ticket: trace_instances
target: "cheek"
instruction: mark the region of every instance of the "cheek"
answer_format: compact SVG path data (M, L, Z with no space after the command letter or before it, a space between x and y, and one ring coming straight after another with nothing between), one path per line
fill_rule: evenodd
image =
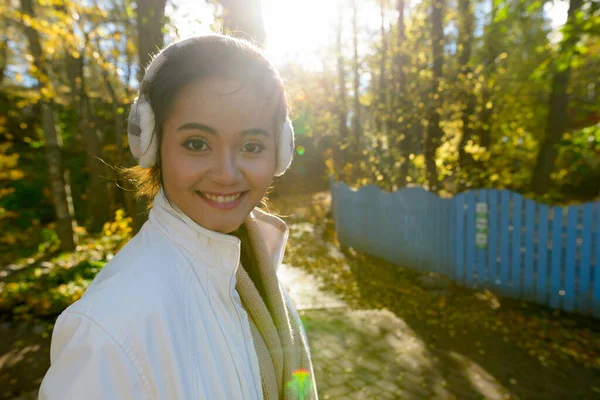
M245 169L245 174L248 178L246 179L252 180L256 186L268 186L272 181L275 173L276 163L275 157L267 157L259 159L253 160L248 160L245 164L244 171Z
M165 186L184 189L195 182L193 181L202 173L201 168L201 164L193 157L186 156L184 152L176 146L172 146L168 145L163 146L161 153L163 180Z
M257 171L255 185L261 191L263 196L272 184L274 176L274 165L265 166L264 170Z

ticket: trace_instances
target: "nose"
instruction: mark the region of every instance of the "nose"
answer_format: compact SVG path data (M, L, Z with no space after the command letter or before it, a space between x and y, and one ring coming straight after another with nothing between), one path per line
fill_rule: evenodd
M233 186L239 183L241 179L241 172L239 168L237 156L228 151L222 153L215 161L212 176L212 180L213 182L222 186Z

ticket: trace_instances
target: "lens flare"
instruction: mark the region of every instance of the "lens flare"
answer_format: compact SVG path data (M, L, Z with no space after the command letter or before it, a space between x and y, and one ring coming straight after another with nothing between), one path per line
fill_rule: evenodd
M285 385L296 394L298 400L306 400L311 390L312 385L312 381L309 379L310 375L308 371L302 368L292 372L293 378Z

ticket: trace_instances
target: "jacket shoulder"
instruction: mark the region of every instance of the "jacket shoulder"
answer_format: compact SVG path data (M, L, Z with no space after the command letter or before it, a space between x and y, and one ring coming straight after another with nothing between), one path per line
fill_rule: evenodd
M39 390L39 399L47 400L60 399L97 399L116 398L145 399L150 397L151 390L147 378L128 345L121 339L117 333L112 331L92 315L75 312L64 312L58 317L53 333L51 347L51 366L44 377ZM116 369L119 373L115 374Z
M122 248L104 267L91 282L83 296L68 308L68 312L91 313L98 316L105 322L118 329L122 327L133 326L136 320L142 321L153 314L159 313L163 310L179 306L182 299L183 287L188 281L187 274L191 273L186 255L181 252L165 237L148 229L143 229Z

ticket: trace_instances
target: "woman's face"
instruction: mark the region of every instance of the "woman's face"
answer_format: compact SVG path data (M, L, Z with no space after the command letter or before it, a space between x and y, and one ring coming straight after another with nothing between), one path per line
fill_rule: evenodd
M170 201L197 223L208 229L223 233L229 233L237 229L263 197L271 184L276 169L275 126L276 100L266 98L250 85L245 86L237 92L230 94L241 87L243 83L231 78L206 78L184 88L178 95L169 117L164 122L161 148L162 176L164 189Z

